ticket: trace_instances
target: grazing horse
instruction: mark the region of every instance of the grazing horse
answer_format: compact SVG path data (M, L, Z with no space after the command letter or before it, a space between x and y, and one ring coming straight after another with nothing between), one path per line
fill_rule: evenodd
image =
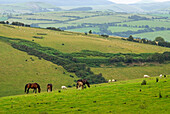
M41 90L39 84L35 83L29 83L25 85L25 93L26 91L28 95L30 87L32 89L34 89L33 92L37 93L37 87L38 89L39 94Z
M47 92L52 92L52 84L47 84Z
M77 87L76 85L77 88L81 86L81 83L78 82L82 82L83 84L82 90L83 89L85 84L87 84L87 85L90 89L90 85L89 82L85 79L81 80L83 79L79 79L77 82Z
M84 88L83 82L79 81L78 80L76 88L78 89L78 88L82 87L83 90Z

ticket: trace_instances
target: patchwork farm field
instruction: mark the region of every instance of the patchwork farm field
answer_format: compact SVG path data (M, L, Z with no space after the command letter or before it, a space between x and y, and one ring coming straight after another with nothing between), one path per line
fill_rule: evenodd
M127 22L121 23L121 25L125 24L133 26L136 25L138 26L147 25L151 27L164 27L169 28L170 26L170 25L169 21L165 22L166 21L156 20L143 20L141 21L137 21Z
M39 27L43 28L52 27L60 28L63 30L75 32L83 32L81 33L87 32L90 30L96 34L106 34L112 36L129 37L130 35L137 36L141 38L146 38L150 40L154 40L156 36L157 37L162 35L163 34L158 34L162 32L166 34L169 34L169 30L170 26L169 21L170 21L169 16L170 18L169 14L161 15L163 14L132 14L116 12L103 11L84 11L86 12L80 11L59 11L57 12L51 12L33 13L29 14L29 13L18 15L13 15L9 18L4 16L5 17L0 18L1 20L5 21L9 21L10 23L15 22L21 22L26 24L30 24L33 27ZM161 36L168 41L169 41L169 36L165 35ZM151 35L142 36L137 34L149 34ZM151 34L150 33L151 31L156 34ZM121 32L117 35L116 32ZM122 33L126 31L126 34ZM154 29L156 28L160 30L158 30ZM142 30L144 31L139 31Z
M144 79L131 80L109 83L93 85L89 88L83 90L79 90L72 88L67 90L53 91L52 93L48 93L44 92L39 94L33 94L23 95L4 97L0 98L0 113L102 113L151 113L168 114L170 110L169 108L170 104L170 100L169 98L170 94L169 90L170 80L169 76L166 78L161 78L157 77L145 79L147 83L146 85L141 85L141 83ZM158 78L159 82L156 82L156 78Z
M156 37L160 37L160 36L164 38L166 42L167 41L170 42L170 31L159 31L157 32L152 32L137 34L135 34L134 37L147 38L152 39L150 40L154 40Z

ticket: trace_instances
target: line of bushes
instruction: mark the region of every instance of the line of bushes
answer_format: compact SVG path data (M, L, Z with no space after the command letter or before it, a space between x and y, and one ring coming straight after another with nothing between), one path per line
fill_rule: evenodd
M158 53L143 53L139 54L131 53L124 53L126 54L120 53L115 54L109 53L103 53L95 51L83 50L83 51L75 53L72 53L73 58L73 62L74 61L78 63L85 63L89 66L94 67L101 67L99 66L103 64L108 65L113 65L114 63L118 64L119 63L123 63L127 64L136 63L153 62L156 62L163 63L170 60L170 52Z
M13 41L13 39L4 37L0 37L0 39L4 40L9 42L13 48L26 52L30 55L32 55L36 56L40 59L42 58L48 61L50 61L54 63L55 64L63 66L68 72L73 72L75 73L77 77L84 79L89 79L87 80L91 83L101 83L106 82L105 78L101 76L103 75L101 74L94 74L86 64L80 63L74 63L76 62L72 61L73 57L68 54L64 54L61 52L52 48L47 47L43 47L38 44L35 43L30 41L25 40L17 39L17 41Z

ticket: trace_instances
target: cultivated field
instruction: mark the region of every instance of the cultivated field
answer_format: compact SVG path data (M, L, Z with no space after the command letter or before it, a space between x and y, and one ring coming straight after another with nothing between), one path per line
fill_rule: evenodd
M0 18L0 20L5 21L9 21L10 23L18 21L18 22L22 22L26 24L31 24L31 26L36 27L40 27L44 28L49 27L54 27L58 28L59 27L63 29L68 31L79 32L87 32L91 30L97 34L107 34L113 36L115 35L115 32L122 32L121 33L117 36L120 36L129 37L129 34L126 34L126 35L122 33L123 32L134 31L142 30L146 29L147 30L139 34L146 35L144 34L151 34L148 36L149 35L144 36L138 35L139 33L134 33L130 34L141 38L146 38L152 40L154 40L156 36L161 36L168 41L169 41L169 36L166 36L169 34L169 30L167 30L170 26L169 21L170 21L169 16L170 18L169 14L135 14L119 13L103 11L84 11L86 12L80 11L59 11L57 12L51 12L33 13L29 14L29 13L17 15L13 15L9 17L4 16ZM153 34L149 32L147 32L148 28L143 27L143 26L147 26L154 31ZM154 29L157 27L161 27L165 28L167 29L165 30L161 30L157 31ZM116 26L112 25L114 24L118 24ZM108 32L107 30L111 31L112 33ZM85 24L85 26L81 25ZM104 27L107 26L107 28Z

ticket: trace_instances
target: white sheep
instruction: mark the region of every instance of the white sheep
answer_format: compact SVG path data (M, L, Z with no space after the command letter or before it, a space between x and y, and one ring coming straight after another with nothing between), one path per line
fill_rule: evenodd
M116 82L116 80L114 79L112 79L112 82Z
M67 89L67 87L65 86L61 86L61 89Z
M149 78L151 76L145 75L144 74L144 78Z

